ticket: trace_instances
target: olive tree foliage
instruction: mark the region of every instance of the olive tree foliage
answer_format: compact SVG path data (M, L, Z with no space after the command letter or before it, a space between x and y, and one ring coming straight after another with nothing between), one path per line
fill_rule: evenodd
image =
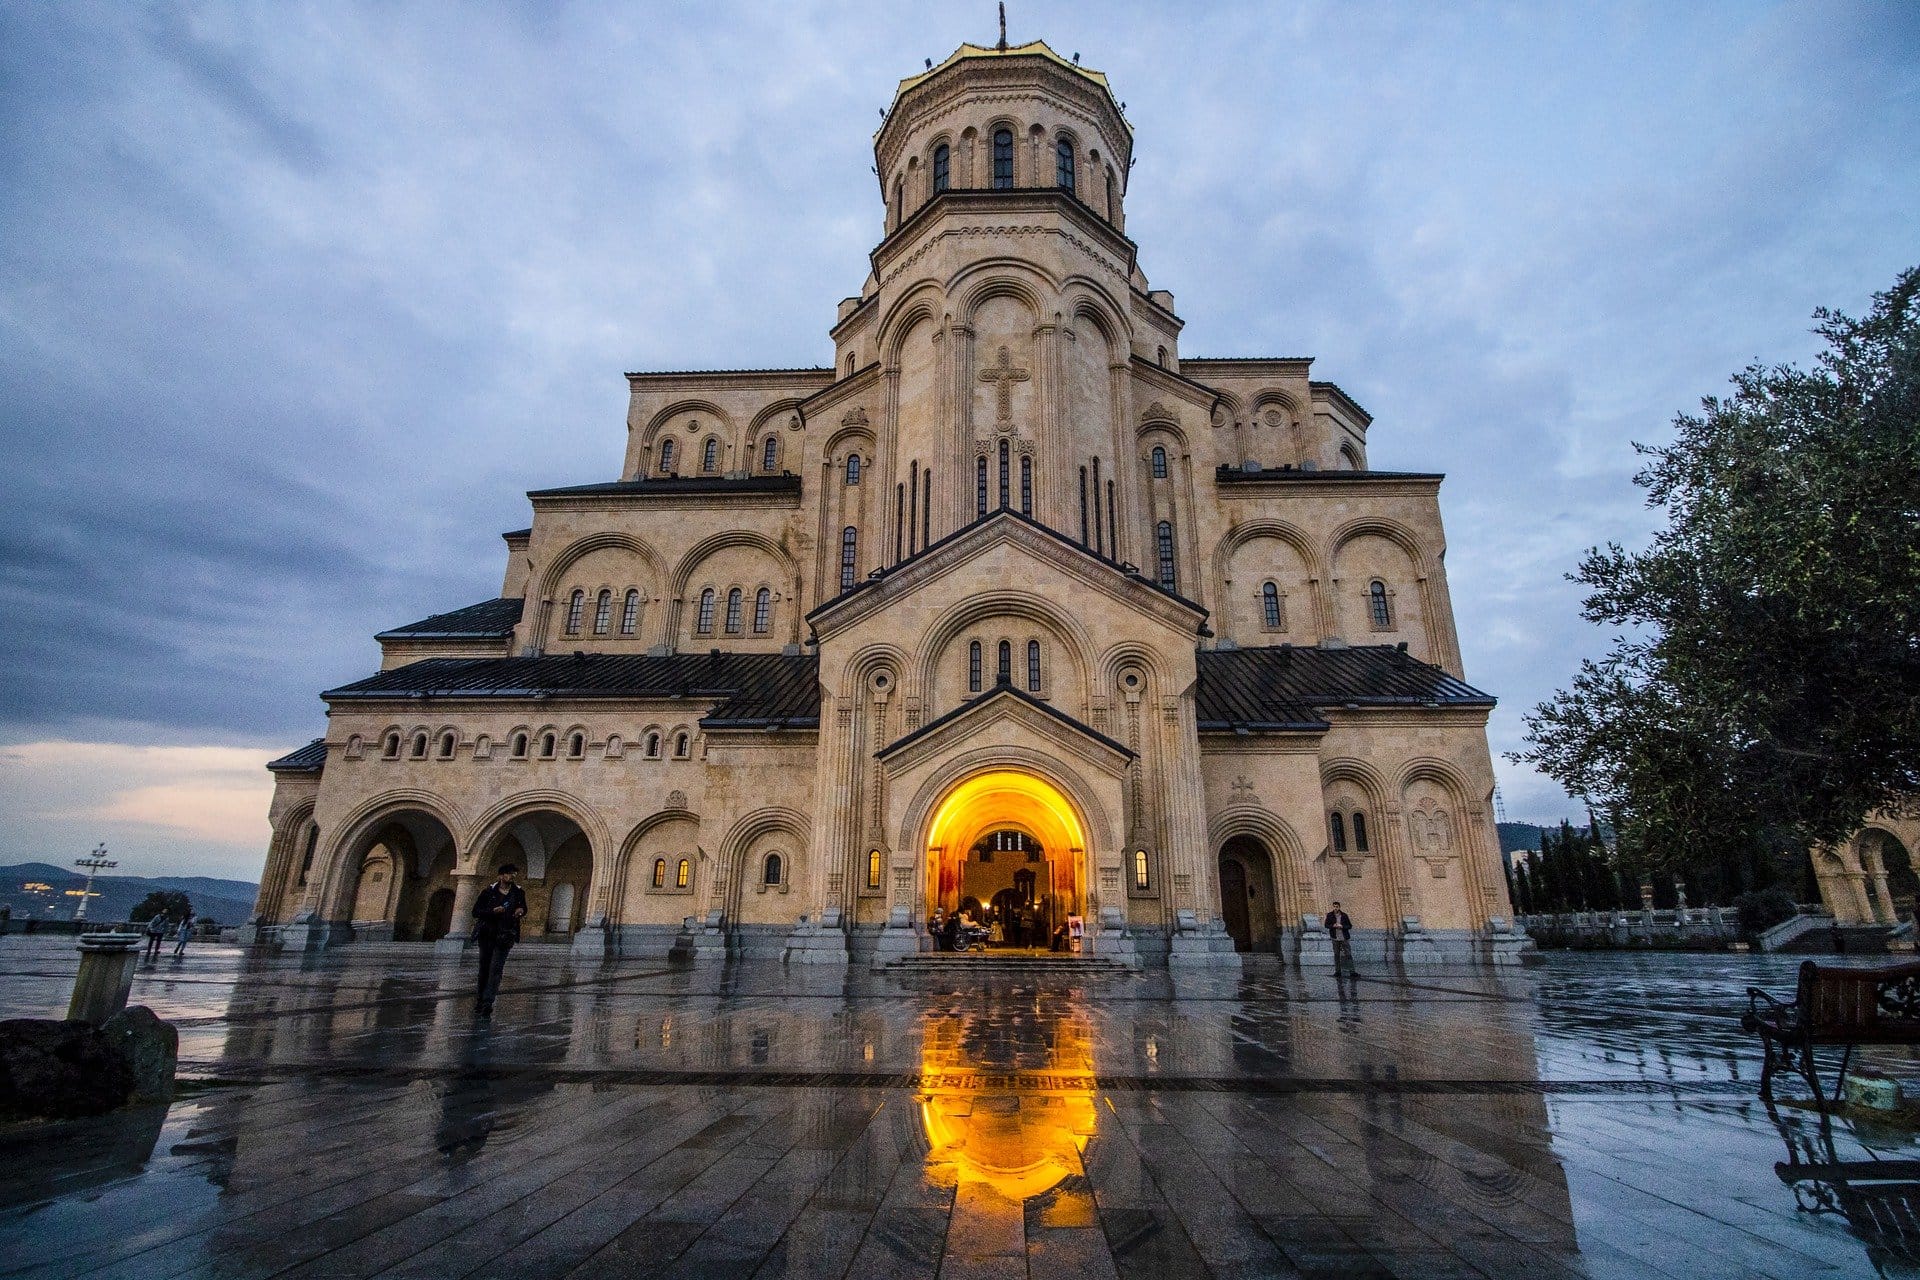
M1862 319L1821 309L1814 331L1826 344L1811 368L1752 365L1734 377L1730 396L1704 400L1701 414L1677 416L1671 444L1634 447L1647 461L1634 480L1667 519L1645 550L1631 553L1616 544L1589 550L1571 579L1590 589L1582 609L1588 621L1619 629L1603 659L1583 662L1570 685L1528 716L1528 746L1512 758L1533 764L1612 821L1631 860L1645 867L1749 867L1735 882L1765 883L1772 856L1848 837L1874 809L1912 812L1920 787L1920 295L1920 268L1905 272Z

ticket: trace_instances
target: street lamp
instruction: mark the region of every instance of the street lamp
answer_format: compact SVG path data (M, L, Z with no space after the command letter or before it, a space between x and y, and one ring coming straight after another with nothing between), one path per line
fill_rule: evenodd
M89 900L93 896L91 887L98 870L117 867L117 861L106 857L107 850L105 844L101 842L92 853L75 861L75 866L87 868L87 878L75 916L76 923L84 921Z

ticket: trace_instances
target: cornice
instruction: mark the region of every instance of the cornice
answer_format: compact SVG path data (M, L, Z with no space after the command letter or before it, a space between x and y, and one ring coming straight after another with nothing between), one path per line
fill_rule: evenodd
M1133 143L1132 130L1109 91L1051 65L1044 57L965 60L900 92L875 136L875 153L882 175L890 173L908 138L963 99L978 102L1042 97L1051 108L1074 114L1085 123L1110 134L1124 150L1114 157L1116 172L1125 175Z
M826 367L815 368L640 372L629 372L624 375L634 391L648 390L675 391L698 390L716 385L789 387L796 384L813 385L833 382L836 370Z
M1008 191L973 189L952 190L932 197L875 247L871 255L872 268L882 290L946 239L1055 235L1079 249L1108 272L1130 282L1138 247L1080 201L1053 188L1018 188ZM988 225L965 225L942 228L908 252L906 248L936 220L971 213L995 215L1068 214L1060 224L994 222Z

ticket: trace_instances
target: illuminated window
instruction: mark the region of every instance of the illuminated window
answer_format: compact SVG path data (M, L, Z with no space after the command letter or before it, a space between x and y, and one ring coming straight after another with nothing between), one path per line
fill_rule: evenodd
M684 889L690 886L690 880L691 864L689 859L683 858L677 863L675 887Z
M667 869L666 858L656 858L653 866L652 883L653 888L664 888Z
M1134 878L1136 890L1145 890L1149 888L1149 866L1147 853L1143 848L1134 852Z
M882 863L882 853L878 848L869 851L867 871L867 888L872 889L877 889L881 887Z

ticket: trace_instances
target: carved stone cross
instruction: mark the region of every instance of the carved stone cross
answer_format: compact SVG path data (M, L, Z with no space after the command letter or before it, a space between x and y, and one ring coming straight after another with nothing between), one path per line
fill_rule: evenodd
M1011 392L1014 383L1027 381L1030 375L1026 370L1013 367L1008 346L1001 346L998 350L998 365L981 370L978 381L996 383L998 392L998 421L1002 423L1011 422Z

